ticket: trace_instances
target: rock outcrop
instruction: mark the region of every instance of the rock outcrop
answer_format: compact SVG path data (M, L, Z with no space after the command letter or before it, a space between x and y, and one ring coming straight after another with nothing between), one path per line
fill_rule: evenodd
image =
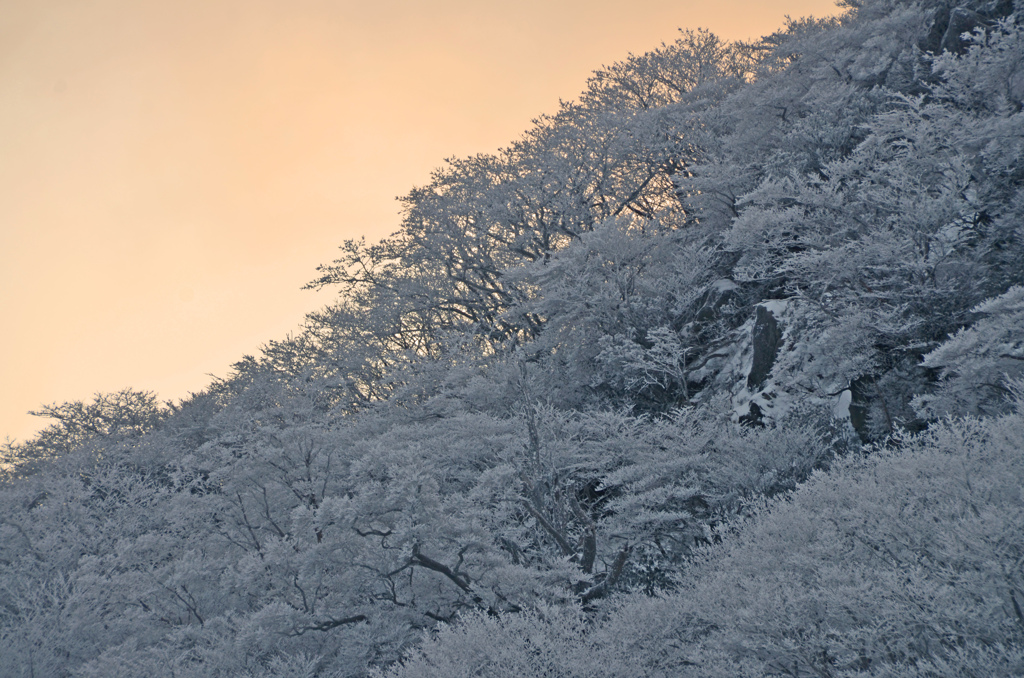
M772 312L763 305L757 305L752 335L753 361L747 380L747 386L749 390L754 391L758 390L763 386L769 375L773 366L780 347L782 335L778 322Z

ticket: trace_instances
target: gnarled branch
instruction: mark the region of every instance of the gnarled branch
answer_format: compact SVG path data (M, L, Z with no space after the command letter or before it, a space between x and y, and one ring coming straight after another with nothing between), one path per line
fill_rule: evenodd
M581 602L586 603L604 596L617 584L631 549L627 543L620 551L606 577L599 583L584 591L581 595Z
M534 508L530 502L524 500L523 504L528 511L537 521L552 537L556 542L565 556L570 556L574 555L575 551L566 539L539 511Z
M309 631L328 631L343 626L357 623L367 621L367 616L360 614L352 616L338 619L330 619L311 625L304 626L297 629L288 635L300 636Z

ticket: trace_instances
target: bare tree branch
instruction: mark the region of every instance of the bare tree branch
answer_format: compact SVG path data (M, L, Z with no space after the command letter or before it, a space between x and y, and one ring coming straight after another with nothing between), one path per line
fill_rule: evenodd
M627 543L620 551L606 577L599 583L584 592L581 596L581 602L586 603L604 596L616 585L620 576L631 549Z
M547 519L527 501L523 500L523 505L537 521L552 537L556 542L562 551L563 555L570 556L574 555L575 551L569 543Z
M360 614L352 616L338 619L330 619L311 625L300 627L287 635L300 636L309 631L328 631L343 626L357 623L367 621L367 616Z

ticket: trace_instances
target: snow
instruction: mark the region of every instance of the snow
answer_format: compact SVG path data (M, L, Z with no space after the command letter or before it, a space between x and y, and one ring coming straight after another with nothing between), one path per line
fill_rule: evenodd
M849 409L852 399L852 393L850 389L846 389L839 395L838 400L833 410L833 416L837 419L849 419L850 414Z

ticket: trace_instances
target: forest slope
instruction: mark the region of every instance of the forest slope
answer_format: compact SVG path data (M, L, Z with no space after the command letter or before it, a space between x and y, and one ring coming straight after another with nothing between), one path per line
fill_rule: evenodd
M585 91L498 153L451 160L405 197L401 228L380 243L348 242L310 285L336 287L338 301L308 317L304 330L236 363L231 376L172 406L131 390L41 410L55 422L35 439L3 450L12 471L0 487L0 674L15 676L363 676L375 670L410 675L523 675L1019 675L1024 647L1020 377L1024 376L1024 34L1021 2L847 0L841 19L800 19L751 44L727 44L705 31L683 31L675 42L596 71Z

